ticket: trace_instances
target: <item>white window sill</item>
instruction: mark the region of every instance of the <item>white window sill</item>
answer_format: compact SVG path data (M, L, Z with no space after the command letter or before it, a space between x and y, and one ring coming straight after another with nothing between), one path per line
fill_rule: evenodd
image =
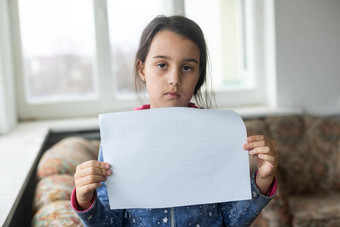
M247 107L233 108L241 117L245 119L250 118L256 118L272 116L289 115L297 114L301 114L303 113L301 109L296 107L277 107L257 106L250 106L252 107ZM225 108L220 108L223 109Z
M95 129L99 129L98 118L80 118L78 119L71 119L44 121L24 122L18 124L12 132L0 136L0 182L2 182L0 189L0 224L4 225L8 217L12 216L14 211L12 208L16 201L20 196L24 189L23 187L26 183L27 177L32 168L46 137L50 130L57 131L66 131ZM240 115L245 118L251 118L278 115L300 114L302 112L295 108L279 108L257 107L251 107L247 108L235 108L234 110Z

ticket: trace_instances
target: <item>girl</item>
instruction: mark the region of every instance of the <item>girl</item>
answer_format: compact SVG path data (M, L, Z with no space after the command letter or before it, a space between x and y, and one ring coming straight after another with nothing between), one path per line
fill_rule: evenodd
M75 188L72 194L71 202L74 209L85 225L90 226L108 225L113 226L198 226L249 226L267 203L272 199L276 192L276 181L274 176L278 163L278 151L275 142L263 136L259 135L247 138L246 144L242 147L257 158L258 170L253 174L251 182L252 200L247 200L221 203L157 209L144 209L110 210L105 182L106 177L112 174L109 163L103 162L101 149L99 153L99 161L90 161L80 164L77 168L75 175ZM141 85L145 85L149 95L150 103L134 110L167 107L185 107L198 108L190 101L194 95L196 101L201 105L208 108L207 96L202 97L201 88L206 81L207 51L203 33L196 23L184 17L179 16L167 17L162 16L154 19L145 29L142 35L139 48L136 55L135 66L135 87L137 92L141 90Z

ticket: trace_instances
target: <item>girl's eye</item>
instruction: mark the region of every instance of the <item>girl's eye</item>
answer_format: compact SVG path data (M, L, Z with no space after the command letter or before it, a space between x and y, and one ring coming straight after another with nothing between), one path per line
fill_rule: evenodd
M183 70L186 71L192 71L192 67L188 66L183 66Z
M166 64L162 63L160 63L156 65L158 66L156 67L163 69L166 67Z

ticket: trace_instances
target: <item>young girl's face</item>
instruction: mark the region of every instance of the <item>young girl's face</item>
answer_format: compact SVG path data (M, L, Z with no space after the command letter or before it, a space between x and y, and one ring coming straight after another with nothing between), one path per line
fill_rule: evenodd
M139 74L141 79L145 81L150 100L150 108L169 107L187 107L192 97L200 75L200 64L200 53L198 47L190 40L173 32L164 30L156 34L151 43L148 54L144 63L145 64L139 63Z

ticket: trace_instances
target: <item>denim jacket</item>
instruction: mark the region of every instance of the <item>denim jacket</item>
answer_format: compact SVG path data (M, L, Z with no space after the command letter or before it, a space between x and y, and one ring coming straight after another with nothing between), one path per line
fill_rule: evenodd
M243 226L249 226L258 215L263 208L267 205L274 196L268 197L261 194L255 183L255 174L253 174L251 181L252 200L247 200L209 204L186 206L169 208L147 209L110 210L106 186L105 181L99 189L90 208L84 211L75 210L85 226L101 226L130 227L145 226L156 227L160 226L164 227L166 226L170 227L174 226L179 227L189 226L198 227ZM99 161L103 161L102 151L100 149L99 156ZM74 203L72 207L77 207Z

